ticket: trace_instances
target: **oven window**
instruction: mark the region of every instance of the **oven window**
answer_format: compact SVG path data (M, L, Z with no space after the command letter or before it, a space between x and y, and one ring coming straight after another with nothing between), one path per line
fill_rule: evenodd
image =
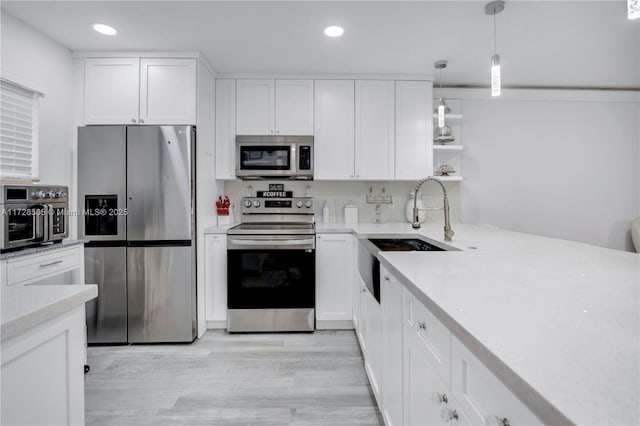
M35 227L36 221L40 220L41 222L43 212L37 209L27 209L18 208L14 209L7 209L8 221L7 219L8 229L8 242L17 242L33 240L35 239Z
M240 146L240 168L243 170L291 170L291 160L290 147L286 146L278 147L250 146Z
M315 299L315 256L313 252L307 252L303 250L228 250L228 307L234 309L279 308L299 308L314 307Z

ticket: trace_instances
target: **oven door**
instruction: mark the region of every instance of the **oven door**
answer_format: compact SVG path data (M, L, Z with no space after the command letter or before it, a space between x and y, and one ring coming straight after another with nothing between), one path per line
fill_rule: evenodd
M47 236L46 222L48 209L45 205L21 204L4 204L2 214L2 237L1 242L3 251L27 246L40 243L47 240Z
M228 309L281 309L314 308L315 302L315 235L264 235L256 236L228 235Z
M295 172L295 145L289 144L263 144L246 142L248 143L236 143L236 175L239 177L287 177L292 176Z

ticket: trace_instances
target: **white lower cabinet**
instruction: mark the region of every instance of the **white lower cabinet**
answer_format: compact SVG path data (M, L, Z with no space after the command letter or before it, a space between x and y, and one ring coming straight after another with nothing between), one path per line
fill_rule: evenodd
M84 353L85 315L84 304L53 319L32 328L20 335L2 341L1 368L1 396L0 425L84 425Z
M317 328L352 328L353 305L352 300L353 296L355 240L352 234L323 234L316 237L316 312Z
M385 423L389 426L399 426L403 424L403 349L403 331L402 326L403 288L400 282L381 266L381 298L383 329L383 356L382 413Z
M365 357L365 369L373 392L379 406L382 406L381 391L383 364L382 347L383 343L382 318L381 306L372 293L365 287L366 291L362 292L361 303L362 339L364 342L365 349L364 353Z
M471 420L472 424L498 426L509 425L513 426L520 425L539 425L543 424L513 393L506 388L498 378L491 373L477 357L472 354L466 346L459 341L456 337L452 336L452 365L451 376L452 384L451 389L454 397Z
M225 234L205 234L205 318L208 323L208 328L225 328L227 316L227 240Z
M360 277L356 277L353 317L356 331L365 359L365 367L374 395L387 426L476 425L514 426L521 425L541 425L541 421L462 343L449 330L418 298L383 266L381 266L381 304L377 302Z

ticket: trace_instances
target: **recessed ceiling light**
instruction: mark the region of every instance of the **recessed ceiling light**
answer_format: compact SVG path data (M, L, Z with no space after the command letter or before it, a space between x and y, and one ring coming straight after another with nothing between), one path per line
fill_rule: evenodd
M337 37L341 36L344 32L343 28L339 26L330 26L326 28L325 27L324 33L329 37Z
M114 28L108 25L99 23L92 24L92 28L97 32L104 35L113 35L117 34L117 30Z

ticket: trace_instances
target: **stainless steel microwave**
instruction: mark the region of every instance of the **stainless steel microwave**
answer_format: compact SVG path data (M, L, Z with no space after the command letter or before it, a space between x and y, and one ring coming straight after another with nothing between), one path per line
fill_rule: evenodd
M243 179L296 179L309 180L313 179L313 136L236 136L236 177Z
M0 185L0 252L8 251L41 244L60 241L68 236L69 231L68 192L68 187L64 186L34 185L11 185Z

